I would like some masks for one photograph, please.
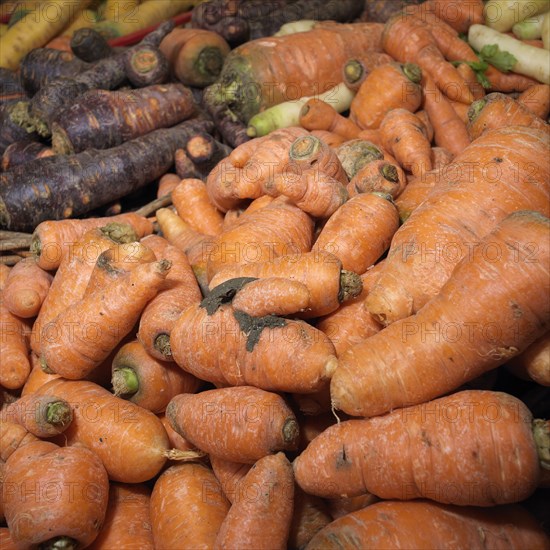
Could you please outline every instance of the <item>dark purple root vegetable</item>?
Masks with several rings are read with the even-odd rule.
[[[23,100],[29,96],[22,86],[19,74],[7,68],[0,68],[0,105],[9,102]]]
[[[32,231],[41,221],[61,219],[83,215],[94,209],[123,197],[155,180],[168,171],[173,164],[175,151],[180,148],[184,148],[188,140],[199,132],[213,130],[213,122],[194,119],[168,129],[160,129],[111,149],[101,150],[91,149],[75,155],[60,155],[36,160],[0,174],[0,228],[18,231]]]
[[[21,60],[20,69],[21,83],[31,96],[39,90],[54,80],[60,77],[73,77],[91,68],[91,65],[76,57],[73,53],[50,48],[37,48],[32,50]]]
[[[72,103],[85,92],[92,89],[112,90],[118,88],[126,78],[124,63],[127,52],[120,53],[98,61],[89,69],[72,78],[62,77],[53,81],[38,91],[30,101],[28,109],[21,108],[11,120],[27,129],[36,131],[42,136],[51,136],[50,125],[57,117],[61,109],[66,107]],[[146,36],[138,45],[131,47],[128,52],[146,45],[158,47],[163,38],[174,28],[174,20],[168,20]]]
[[[51,156],[55,154],[51,147],[43,143],[35,141],[24,140],[14,142],[6,148],[2,156],[1,163],[1,167],[4,171],[9,170],[19,165],[24,164],[36,159]]]
[[[365,2],[361,0],[273,0],[269,2],[262,0],[242,0],[236,3],[225,0],[214,0],[200,4],[194,8],[192,18],[192,26],[217,32],[225,38],[232,48],[247,41],[275,34],[283,24],[293,21],[304,19],[323,20],[333,20],[339,22],[349,22],[358,17],[364,9]]]
[[[80,59],[87,62],[94,62],[108,57],[114,54],[115,50],[110,46],[105,38],[99,33],[93,29],[86,27],[75,31],[71,39],[70,46],[75,56]]]
[[[12,100],[12,101],[0,104],[0,154],[3,154],[6,148],[11,144],[17,141],[26,140],[39,140],[39,135],[33,132],[29,133],[22,127],[14,123],[11,118],[11,112],[15,109],[17,105],[26,103]]]
[[[148,133],[153,130],[172,126],[187,119],[194,114],[196,107],[191,91],[180,83],[169,83],[137,89],[109,91],[103,90],[91,90],[79,97],[76,103],[61,112],[56,121],[52,123],[52,145],[57,154],[71,154],[80,152],[90,148],[107,149]]]
[[[127,52],[124,62],[125,71],[128,79],[132,85],[139,88],[155,84],[161,84],[167,81],[170,75],[170,68],[168,60],[158,47],[148,46],[142,46],[136,49],[133,49]]]
[[[200,174],[195,165],[189,157],[184,149],[178,149],[175,153],[175,169],[177,176],[181,179],[195,178],[196,179],[203,179],[203,176]]]

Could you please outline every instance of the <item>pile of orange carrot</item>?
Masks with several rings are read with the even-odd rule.
[[[550,169],[546,161],[550,140],[550,86],[516,75],[485,71],[492,87],[481,86],[468,44],[456,51],[458,35],[482,20],[482,2],[463,2],[455,17],[442,17],[451,0],[428,0],[387,20],[376,61],[349,59],[341,74],[354,80],[354,99],[344,113],[315,97],[304,102],[297,122],[230,148],[216,129],[200,131],[173,147],[172,166],[153,182],[152,202],[137,210],[102,216],[41,221],[31,234],[0,232],[0,242],[23,243],[27,249],[19,261],[0,264],[0,548],[276,549],[409,548],[550,548],[546,506],[550,482],[550,419],[547,405],[550,383]],[[176,34],[166,48],[184,48]],[[197,124],[212,122],[199,108]]]

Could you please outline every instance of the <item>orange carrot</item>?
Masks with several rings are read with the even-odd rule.
[[[160,549],[213,548],[219,530],[230,508],[230,504],[224,496],[219,483],[210,468],[201,463],[184,463],[169,467],[156,481],[152,491],[150,508],[154,547]]]
[[[288,540],[288,548],[305,548],[313,536],[332,521],[325,501],[306,493],[297,486],[294,487],[294,506],[293,513]]]
[[[362,193],[352,198],[339,208],[327,221],[316,240],[312,248],[312,252],[326,251],[335,255],[342,263],[343,269],[359,273],[363,273],[378,260],[388,248],[392,237],[399,227],[399,219],[397,211],[389,196],[376,193]]]
[[[6,306],[4,302],[4,290],[0,294],[0,356],[2,359],[0,363],[0,386],[10,389],[17,389],[22,387],[30,373],[29,349],[25,336],[26,329],[22,320],[11,313]]]
[[[508,548],[533,548],[542,549],[548,547],[548,536],[542,529],[537,519],[521,506],[517,505],[500,506],[487,509],[446,505],[419,500],[406,502],[396,501],[383,501],[356,511],[333,522],[315,536],[308,546],[308,550],[339,550],[347,546],[348,540],[369,541],[375,539],[380,548],[400,547],[449,549],[455,545],[460,548],[498,548],[505,541]]]
[[[435,169],[418,177],[412,177],[408,178],[407,185],[403,191],[397,198],[395,203],[398,210],[401,223],[404,223],[415,209],[425,200],[426,200],[437,184],[443,180],[443,171]]]
[[[457,67],[457,71],[464,79],[469,89],[472,94],[473,99],[476,100],[483,98],[486,94],[485,88],[481,85],[477,78],[476,73],[468,63],[462,62],[464,63],[458,63]]]
[[[130,271],[134,269],[140,264],[154,262],[157,258],[153,251],[146,246],[139,242],[117,243],[99,255],[93,268],[84,294],[86,296],[100,289],[102,289],[107,285],[128,275]]]
[[[546,120],[550,112],[550,86],[547,84],[540,83],[530,87],[524,91],[517,97],[517,101],[526,107],[539,117]]]
[[[333,253],[326,251],[312,251],[303,253],[284,255],[269,261],[246,264],[226,267],[218,272],[210,281],[210,287],[214,288],[224,282],[239,277],[253,277],[257,278],[276,277],[283,277],[301,282],[308,287],[310,294],[310,301],[307,308],[300,316],[304,318],[311,318],[327,314],[336,309],[340,303],[359,294],[361,290],[359,278],[356,273],[343,269],[341,261]]]
[[[550,334],[547,332],[542,336],[526,348],[523,352],[506,363],[506,367],[513,372],[532,380],[543,386],[550,386]]]
[[[43,543],[68,547],[88,547],[97,536],[107,509],[109,486],[107,473],[98,456],[88,449],[81,447],[59,447],[51,442],[37,441],[28,444],[15,451],[6,462],[4,483],[5,487],[4,498],[6,520],[12,537],[17,546],[23,548],[37,547]],[[35,493],[29,494],[29,487],[34,487]]]
[[[244,464],[223,459],[215,455],[210,455],[209,457],[212,468],[220,484],[224,494],[231,504],[236,499],[240,498],[238,491],[240,482],[250,470],[252,466],[251,464]]]
[[[469,0],[461,2],[456,2],[456,0],[428,0],[423,7],[428,11],[433,11],[435,16],[444,21],[459,33],[466,33],[472,24],[484,24],[484,5],[482,0]],[[412,6],[404,9],[411,11]]]
[[[316,327],[327,335],[333,343],[339,358],[347,349],[382,330],[382,325],[375,320],[366,308],[366,297],[376,281],[383,265],[383,260],[365,272],[361,277],[363,290],[359,296],[344,303],[334,312],[323,317],[316,323]]]
[[[0,423],[0,459],[5,462],[15,450],[29,443],[40,440],[38,438],[29,432],[22,425],[15,423],[6,421]]]
[[[239,498],[234,500],[232,505],[220,528],[214,547],[215,549],[234,548],[257,550],[277,548],[286,548],[294,507],[294,484],[291,464],[283,452],[272,455],[265,456],[257,461],[240,483]]]
[[[171,360],[171,353],[169,340],[171,331],[176,321],[185,308],[201,300],[201,293],[192,269],[184,253],[172,245],[165,239],[156,235],[152,235],[145,238],[142,242],[153,250],[158,258],[164,258],[171,262],[171,268],[158,294],[147,303],[141,315],[137,337],[147,352],[153,357],[160,360]]]
[[[369,193],[376,192],[386,194],[394,198],[398,197],[406,187],[407,181],[407,177],[401,167],[396,163],[392,163],[382,159],[369,162],[360,169],[350,181],[347,187],[350,198],[362,193]]]
[[[373,129],[363,129],[357,136],[358,139],[365,140],[379,146],[381,145],[380,133],[378,127]]]
[[[12,537],[8,528],[6,527],[0,527],[0,547],[4,550],[19,550],[15,543]]]
[[[170,261],[163,261],[140,264],[125,278],[120,279],[88,295],[70,306],[53,320],[50,328],[57,336],[41,343],[41,360],[43,367],[70,379],[82,379],[105,360],[115,347],[132,329],[138,320],[145,305],[156,295],[170,268]]]
[[[453,154],[445,148],[436,146],[432,148],[431,153],[432,165],[434,170],[441,168],[450,164],[453,159]]]
[[[432,143],[434,135],[434,130],[428,115],[424,109],[417,110],[415,114],[422,122],[426,128],[428,141]]]
[[[40,358],[35,353],[31,351],[30,356],[31,371],[22,389],[21,396],[33,394],[37,389],[49,381],[60,377],[61,375],[45,373],[40,364]]]
[[[73,417],[71,406],[65,400],[52,396],[41,396],[33,394],[27,394],[3,409],[0,414],[0,420],[3,422],[12,422],[20,424],[28,431],[39,438],[44,438],[51,437],[63,432],[69,425],[72,421]]]
[[[111,223],[118,223],[131,225],[139,238],[151,233],[153,229],[151,221],[134,213],[127,213],[107,218],[90,218],[74,220],[66,220],[46,221],[42,222],[34,229],[30,250],[38,256],[38,264],[42,269],[49,270],[57,269],[65,256],[70,255],[76,242],[88,231],[95,228],[105,226]]]
[[[67,445],[82,444],[97,454],[101,459],[111,480],[127,483],[138,483],[146,481],[157,475],[168,458],[174,455],[168,447],[168,439],[162,424],[155,414],[132,403],[118,398],[105,389],[91,382],[82,380],[73,381],[60,378],[49,382],[37,390],[38,395],[56,395],[68,401],[73,407],[74,420],[63,435]]]
[[[299,121],[301,126],[308,130],[326,130],[340,135],[347,139],[355,139],[361,130],[357,125],[348,118],[341,115],[329,104],[322,100],[312,98],[307,101],[301,109]]]
[[[545,242],[550,222],[548,218],[532,211],[520,211],[508,216],[470,250],[458,264],[438,294],[413,316],[396,321],[377,334],[350,349],[340,358],[338,367],[331,380],[332,405],[352,415],[373,416],[401,406],[424,402],[458,388],[462,384],[500,365],[521,352],[546,331],[550,315],[549,304],[539,299],[550,283],[543,265],[550,261],[550,242]],[[385,273],[385,268],[367,298],[367,308],[376,289],[381,283]],[[514,281],[513,287],[494,284],[505,275],[508,281]],[[475,318],[471,319],[471,305],[474,300],[476,304]],[[498,251],[498,257],[492,256],[492,250]]]
[[[207,190],[204,182],[199,179],[188,178],[182,179],[172,192],[172,201],[180,217],[194,230],[201,234],[213,236],[218,235],[222,232],[223,226],[223,218],[220,212],[213,206],[208,197]]]
[[[330,513],[333,519],[338,519],[338,518],[367,507],[381,500],[377,497],[369,493],[365,493],[354,497],[344,497],[333,499],[327,499]]]
[[[375,68],[368,75],[352,101],[350,108],[350,119],[362,129],[369,129],[378,128],[387,112],[396,108],[403,108],[413,112],[420,108],[422,97],[420,83],[423,74],[419,66],[412,62],[404,64],[393,62]]]
[[[105,518],[97,537],[89,548],[93,550],[116,548],[122,550],[130,550],[135,547],[144,550],[154,550],[150,510],[150,499],[151,491],[145,484],[133,484],[111,483],[109,489],[109,499]]]
[[[354,496],[369,492],[383,499],[403,499],[427,498],[442,503],[485,507],[522,501],[536,490],[540,476],[543,441],[533,427],[533,415],[522,401],[506,393],[470,389],[369,419],[352,419],[331,426],[318,436],[294,462],[296,481],[306,492],[323,497]],[[408,441],[402,453],[392,453],[381,434],[390,435],[395,441]],[[515,455],[517,459],[504,462],[501,457]],[[513,449],[522,449],[518,454]]]
[[[115,395],[131,401],[137,405],[156,413],[164,411],[171,398],[180,393],[193,393],[198,389],[202,382],[180,368],[172,362],[162,362],[150,356],[139,342],[135,341],[122,346],[112,361],[112,384]]]
[[[462,48],[462,40],[450,33],[443,35],[442,31],[432,32],[432,25],[424,18],[418,18],[413,15],[396,14],[388,20],[385,26],[383,36],[383,50],[401,63],[414,63],[419,65],[425,78],[429,77],[443,93],[451,95],[454,100],[469,104],[474,100],[467,83],[454,66],[446,60],[440,49],[443,45],[447,46],[445,51]],[[436,41],[441,35],[441,41]],[[442,44],[444,38],[446,43]]]
[[[293,393],[292,398],[299,410],[304,415],[313,415],[311,416],[321,415],[324,413],[331,412],[331,405],[330,388],[328,384],[314,392],[306,394]]]
[[[200,454],[194,446],[174,430],[171,426],[167,418],[164,413],[162,413],[157,415],[161,421],[162,424],[167,433],[170,446],[175,449],[186,452],[191,451],[195,451],[199,456]]]
[[[453,101],[449,101],[453,109],[460,120],[467,126],[469,121],[468,116],[470,106],[462,103]]]
[[[0,264],[0,291],[2,291],[5,285],[7,279],[11,270],[11,267],[6,265],[6,264],[1,263],[3,264]]]
[[[472,140],[477,138],[487,131],[494,129],[512,126],[527,126],[531,128],[544,130],[550,134],[550,130],[548,124],[525,106],[525,104],[515,100],[509,96],[501,93],[494,92],[475,102],[471,105],[468,114],[469,121],[468,128],[469,133]]]
[[[342,71],[342,78],[344,83],[350,90],[357,91],[370,72],[379,66],[395,61],[390,55],[382,52],[366,52],[365,56],[349,59],[344,65]]]
[[[345,138],[338,134],[324,130],[314,130],[309,133],[313,136],[321,140],[330,147],[336,147],[344,142],[345,142]]]
[[[276,130],[265,136],[248,141],[235,148],[230,155],[218,163],[206,178],[206,186],[211,203],[222,212],[241,206],[245,199],[254,199],[264,194],[262,187],[263,182],[272,178],[278,173],[284,172],[289,161],[289,152],[291,145],[296,138],[309,135],[308,131],[298,126]]]
[[[92,229],[85,233],[71,248],[70,253],[66,254],[56,273],[49,290],[34,324],[31,342],[31,347],[36,354],[40,356],[40,350],[43,342],[56,337],[51,330],[51,323],[57,316],[71,305],[83,297],[91,275],[100,254],[118,242],[133,242],[137,240],[136,234],[130,226],[115,223]]]
[[[53,278],[51,274],[45,271],[39,267],[35,258],[31,256],[20,261],[12,268],[6,282],[3,293],[5,305],[12,314],[24,318],[35,317],[38,313],[47,294]]]
[[[299,430],[295,415],[280,395],[250,386],[239,386],[204,391],[197,394],[181,394],[173,398],[166,409],[166,415],[174,429],[198,448],[207,453],[232,461],[244,463],[253,463],[262,457],[280,450],[294,450],[298,442]]]
[[[427,113],[434,130],[434,136],[435,144],[445,148],[455,155],[459,154],[463,149],[469,145],[470,139],[466,125],[461,119],[452,106],[450,100],[445,97],[430,78],[426,77],[423,83],[423,102],[424,109]]]
[[[305,310],[310,302],[310,293],[308,287],[301,282],[281,277],[269,277],[264,279],[258,279],[249,283],[240,290],[232,301],[233,308],[255,317],[270,315],[285,316]]]
[[[306,252],[311,248],[313,236],[313,221],[309,215],[283,197],[279,197],[268,205],[244,217],[233,226],[219,236],[207,249],[208,253],[207,266],[207,277],[209,282],[220,269],[234,265],[244,265],[271,260],[286,254]]]
[[[380,135],[383,147],[396,158],[400,165],[414,175],[418,175],[423,172],[431,170],[431,149],[426,128],[423,123],[416,115],[405,109],[398,108],[388,112],[380,124]]]
[[[364,165],[374,160],[380,160],[384,158],[384,153],[379,146],[372,142],[361,138],[358,138],[353,140],[349,140],[336,149],[337,155],[350,181]]]
[[[180,183],[181,179],[177,174],[171,173],[166,173],[159,179],[157,191],[157,198],[160,198],[169,195],[178,184]]]
[[[192,305],[183,312],[172,331],[171,344],[173,358],[180,367],[201,379],[220,385],[230,384],[236,386],[251,385],[271,391],[311,392],[326,384],[335,367],[334,349],[328,338],[306,322],[268,315],[263,317],[253,317],[232,307],[231,298],[252,279],[246,277],[231,280],[217,287],[198,305]],[[278,304],[284,301],[285,293],[272,300]]]

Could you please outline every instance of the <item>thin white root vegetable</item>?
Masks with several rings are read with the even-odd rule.
[[[491,28],[500,32],[507,32],[511,30],[514,24],[549,10],[550,8],[550,0],[489,0],[484,7],[484,20],[486,25]]]
[[[273,36],[283,36],[300,32],[303,32],[311,30],[317,22],[316,20],[300,20],[296,21],[293,21],[283,24],[280,28]]]
[[[542,13],[515,24],[512,28],[512,32],[518,39],[523,40],[539,39],[542,35],[542,24],[546,14]]]
[[[550,84],[550,51],[546,49],[528,45],[517,39],[494,30],[484,25],[475,24],[470,27],[468,34],[468,42],[475,50],[480,51],[484,46],[491,45],[497,45],[501,51],[506,51],[515,57],[517,61],[512,68],[513,72],[531,77],[545,84]]]
[[[269,108],[251,118],[248,124],[247,134],[251,137],[261,137],[277,129],[299,125],[300,112],[302,107],[307,101],[313,97],[317,98],[329,104],[339,113],[349,109],[350,105],[355,93],[342,83],[336,86],[319,95],[304,97],[294,100],[284,102]]]

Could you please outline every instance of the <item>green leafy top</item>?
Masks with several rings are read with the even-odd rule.
[[[490,44],[483,47],[480,51],[475,53],[479,56],[479,61],[462,61],[454,62],[454,64],[466,63],[473,69],[480,84],[485,88],[490,88],[491,84],[485,74],[489,64],[493,66],[497,69],[505,73],[511,71],[517,62],[516,57],[506,51],[502,51],[497,44]]]

